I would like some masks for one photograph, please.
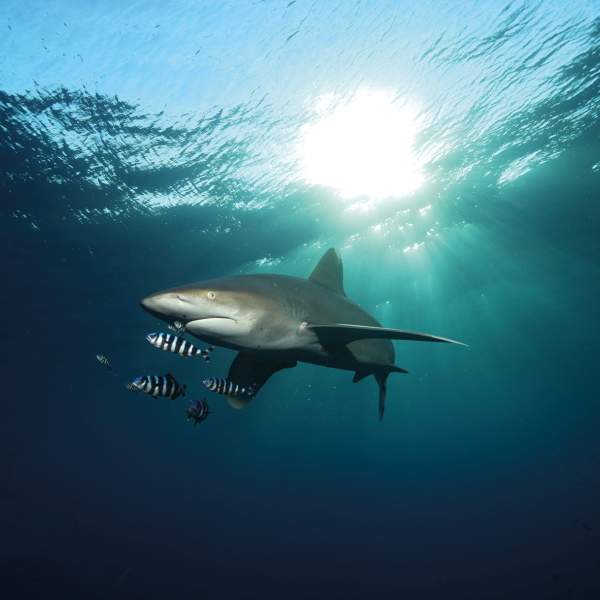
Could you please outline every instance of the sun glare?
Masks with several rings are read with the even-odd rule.
[[[363,90],[354,95],[350,101],[337,103],[333,94],[326,94],[318,99],[313,109],[320,117],[302,128],[300,140],[300,159],[303,178],[309,183],[333,188],[344,198],[363,196],[373,199],[380,199],[404,196],[418,188],[423,183],[423,175],[413,149],[418,127],[417,112],[406,106],[400,106],[393,102],[392,94],[384,91]]]

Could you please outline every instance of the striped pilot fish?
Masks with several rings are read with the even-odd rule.
[[[186,411],[187,419],[193,421],[195,426],[205,420],[210,413],[209,407],[206,401],[202,399],[203,400],[197,400],[189,405]]]
[[[211,346],[205,349],[198,348],[188,341],[183,338],[172,334],[164,333],[151,333],[146,336],[146,340],[155,347],[163,350],[179,354],[184,357],[192,357],[199,356],[206,361],[210,361],[210,353],[215,349]]]
[[[111,366],[110,361],[106,356],[102,355],[96,355],[96,358],[99,363],[104,366],[110,369]]]
[[[242,396],[247,397],[254,397],[256,390],[254,385],[241,386],[227,379],[214,377],[203,380],[203,385],[213,392],[220,394],[234,397],[238,397]]]
[[[185,396],[186,386],[178,383],[172,374],[169,373],[163,376],[150,375],[138,377],[131,382],[131,385],[138,390],[153,396],[161,396],[170,398],[174,400],[180,396]]]

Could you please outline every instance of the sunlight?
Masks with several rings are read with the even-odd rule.
[[[350,101],[337,103],[333,94],[325,94],[317,100],[313,110],[320,116],[317,120],[304,126],[301,131],[300,156],[303,177],[308,183],[333,188],[344,198],[363,196],[378,200],[386,198],[404,196],[417,189],[424,181],[421,167],[414,153],[413,147],[418,129],[417,113],[414,109],[394,103],[392,93],[384,91],[364,90],[355,94]]]

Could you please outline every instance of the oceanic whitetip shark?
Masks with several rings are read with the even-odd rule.
[[[229,348],[238,352],[230,367],[228,379],[240,385],[254,386],[256,393],[273,374],[280,370],[293,367],[300,361],[354,372],[353,383],[373,374],[379,386],[379,418],[384,416],[387,378],[391,372],[408,373],[405,369],[395,366],[395,351],[390,339],[463,344],[443,337],[382,327],[378,321],[346,297],[343,285],[343,266],[336,249],[328,249],[307,279],[283,275],[261,274],[224,277],[187,285],[152,294],[141,301],[141,305],[150,313],[167,322],[181,321],[189,333],[208,343]],[[228,397],[229,403],[236,408],[243,408],[252,398]]]

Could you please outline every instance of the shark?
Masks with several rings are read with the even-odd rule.
[[[434,335],[383,327],[374,317],[347,297],[344,289],[342,260],[335,248],[329,248],[322,257],[308,278],[274,274],[254,274],[227,276],[181,286],[154,293],[141,300],[141,306],[152,315],[169,323],[179,321],[187,332],[205,342],[233,350],[237,353],[229,368],[228,379],[242,386],[253,386],[253,397],[228,396],[226,401],[237,410],[246,406],[273,375],[282,370],[292,368],[301,362],[354,372],[353,383],[373,375],[379,388],[378,401],[379,420],[383,418],[387,392],[387,379],[391,373],[409,373],[406,369],[395,365],[395,353],[392,340],[400,340],[467,345],[458,341]]]

